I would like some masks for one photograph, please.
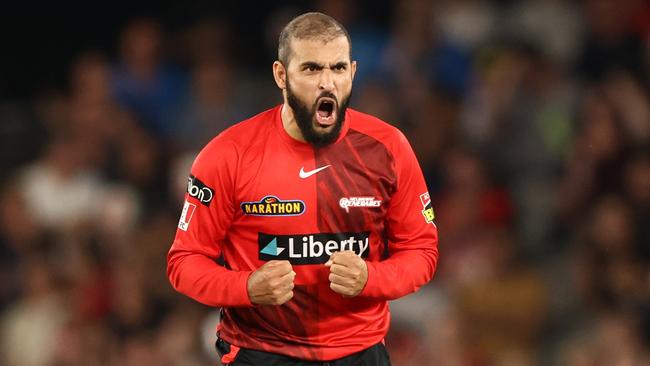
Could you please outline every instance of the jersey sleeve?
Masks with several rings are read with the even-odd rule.
[[[216,262],[222,253],[226,233],[232,221],[235,210],[234,203],[234,180],[238,157],[235,146],[230,142],[221,142],[218,136],[198,155],[192,166],[183,208],[175,237],[167,258],[167,275],[173,287],[178,291],[206,305],[227,307],[244,306],[252,306],[247,291],[247,281],[251,272],[230,270]]]
[[[397,176],[397,188],[391,200],[386,219],[387,234],[389,257],[381,262],[367,262],[368,272],[368,280],[360,295],[373,298],[387,300],[393,300],[413,292],[431,280],[436,268],[438,256],[438,236],[437,229],[433,221],[433,211],[422,172],[415,155],[405,136],[400,131],[397,146],[393,151],[394,159],[394,165]]]

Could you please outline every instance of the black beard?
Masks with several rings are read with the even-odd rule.
[[[328,145],[336,141],[340,134],[348,105],[349,105],[350,95],[345,98],[339,104],[337,99],[332,93],[324,92],[318,97],[310,109],[292,91],[289,83],[287,79],[286,91],[287,93],[287,101],[292,110],[298,126],[306,142],[310,143],[313,147],[318,148]],[[336,120],[333,128],[330,132],[324,133],[317,132],[314,126],[314,123],[318,101],[321,97],[328,97],[335,100],[338,107]]]

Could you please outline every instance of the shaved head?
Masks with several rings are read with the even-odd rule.
[[[318,40],[326,43],[342,36],[346,37],[347,39],[351,55],[351,40],[347,31],[340,23],[330,16],[317,12],[310,12],[301,15],[290,21],[284,28],[280,34],[278,48],[278,59],[283,65],[288,66],[292,54],[291,45],[291,41],[295,39],[300,40]]]

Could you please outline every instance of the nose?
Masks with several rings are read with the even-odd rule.
[[[326,68],[322,71],[319,82],[319,89],[325,91],[333,91],[334,89],[334,80],[332,75],[332,71]]]

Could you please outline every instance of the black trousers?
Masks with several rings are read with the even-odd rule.
[[[271,353],[248,349],[241,348],[235,358],[234,362],[227,364],[227,366],[391,366],[388,354],[383,344],[379,343],[359,352],[340,359],[329,361],[308,361],[296,359],[287,356]],[[230,353],[230,344],[218,338],[216,345],[217,350],[221,356]]]

